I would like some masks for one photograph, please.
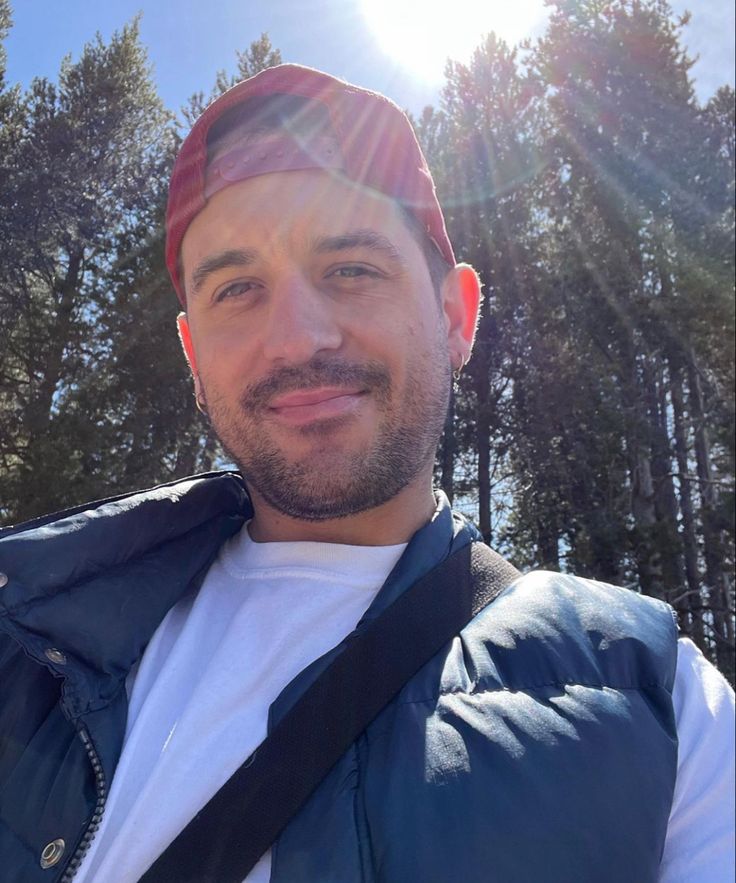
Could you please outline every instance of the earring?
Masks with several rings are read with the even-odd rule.
[[[460,363],[458,367],[452,371],[452,375],[455,383],[458,383],[463,369],[466,363],[464,357],[460,354]]]
[[[195,394],[195,400],[197,409],[205,416],[207,416],[206,404],[203,398],[199,394]]]

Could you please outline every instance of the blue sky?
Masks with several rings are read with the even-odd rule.
[[[35,74],[55,78],[62,58],[68,52],[77,58],[82,47],[98,31],[106,38],[141,11],[141,38],[147,47],[158,89],[166,105],[175,111],[197,90],[209,91],[218,69],[234,70],[236,49],[244,49],[265,30],[286,60],[315,66],[386,94],[414,112],[436,101],[444,52],[437,50],[433,78],[419,77],[406,65],[420,39],[411,23],[401,51],[391,51],[369,25],[359,0],[180,0],[63,0],[11,0],[15,24],[5,45],[8,53],[8,80],[27,86]],[[734,5],[732,0],[673,0],[676,13],[690,7],[694,19],[686,29],[684,41],[691,54],[701,56],[693,71],[699,97],[705,101],[721,83],[734,83]],[[542,27],[541,21],[529,27],[525,23],[543,15],[543,0],[482,0],[482,6],[472,0],[423,0],[423,9],[454,10],[463,1],[468,9],[484,9],[485,21],[492,20],[494,5],[498,9],[499,23],[509,8],[523,7],[525,19],[517,20],[508,34],[512,40],[526,29],[533,35]],[[472,39],[478,32],[467,13],[465,31]],[[399,0],[383,4],[394,10]]]

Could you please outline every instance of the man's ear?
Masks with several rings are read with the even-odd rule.
[[[177,317],[177,326],[180,341],[195,384],[195,395],[198,397],[200,393],[200,384],[196,361],[196,357],[192,341],[190,329],[186,313],[180,312]]]
[[[469,360],[475,335],[481,302],[481,284],[477,272],[468,264],[458,264],[447,274],[442,287],[442,305],[447,324],[448,344],[454,368],[458,368]]]

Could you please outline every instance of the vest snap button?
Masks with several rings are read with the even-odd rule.
[[[51,662],[62,665],[66,664],[67,658],[65,654],[59,650],[55,648],[49,648],[44,651],[45,655]]]
[[[40,861],[40,865],[42,869],[47,869],[52,867],[58,863],[62,856],[65,850],[65,841],[59,838],[52,841],[45,846],[41,854]]]
[[[1,588],[5,587],[8,583],[9,581],[9,577],[4,573],[0,573],[0,588]]]

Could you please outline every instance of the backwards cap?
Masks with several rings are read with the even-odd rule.
[[[430,172],[409,120],[395,104],[380,94],[354,86],[314,69],[292,64],[285,64],[267,69],[231,88],[206,108],[182,144],[173,169],[169,192],[166,221],[166,263],[179,299],[185,305],[183,280],[179,278],[178,259],[182,241],[189,225],[215,192],[235,182],[270,172],[309,168],[336,168],[349,179],[394,199],[415,217],[450,266],[455,260]],[[227,112],[251,98],[278,94],[298,96],[318,102],[328,110],[332,130],[298,145],[294,140],[266,138],[262,142],[264,150],[236,145],[208,165],[208,135],[213,125]]]

